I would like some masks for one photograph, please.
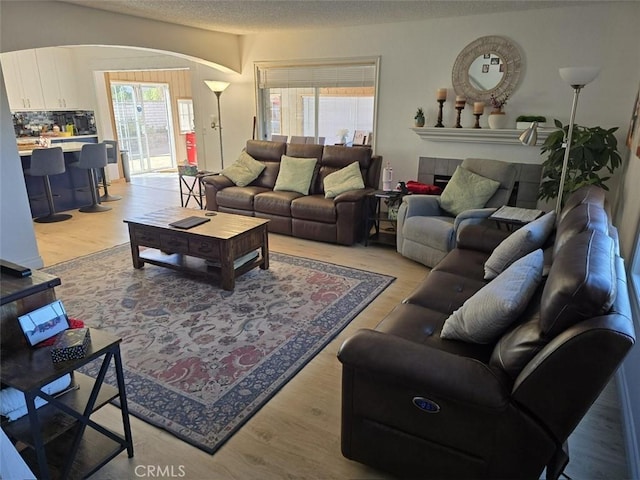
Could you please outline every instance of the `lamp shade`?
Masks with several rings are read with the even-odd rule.
[[[214,92],[221,92],[225,90],[230,84],[229,82],[217,81],[208,80],[204,80],[205,84]]]
[[[539,122],[535,121],[531,123],[530,127],[525,130],[519,137],[520,142],[524,145],[529,146],[535,146],[537,139],[537,133],[538,123]]]
[[[564,67],[559,69],[559,73],[562,79],[570,85],[573,86],[579,86],[583,87],[595,79],[598,75],[600,71],[600,67]]]

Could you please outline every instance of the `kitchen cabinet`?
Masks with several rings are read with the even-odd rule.
[[[1,55],[1,60],[10,109],[14,111],[31,110],[44,110],[45,106],[44,97],[41,85],[41,77],[36,57],[35,50],[27,50],[16,52],[6,52]]]
[[[71,110],[80,109],[82,106],[77,94],[77,86],[75,70],[72,55],[69,50],[64,48],[53,47],[51,48],[42,48],[35,50],[40,73],[42,89],[44,97],[44,102],[47,110]]]
[[[80,110],[87,107],[88,103],[79,92],[77,84],[75,67],[71,50],[60,47],[49,47],[0,54],[10,108],[13,111],[44,110],[50,111],[61,110]]]

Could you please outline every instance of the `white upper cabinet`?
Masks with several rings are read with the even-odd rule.
[[[13,111],[36,110],[77,110],[88,109],[90,102],[86,101],[77,87],[76,72],[72,53],[68,48],[56,47],[51,47],[14,52],[0,54],[10,108]]]
[[[52,48],[42,48],[35,50],[39,67],[44,101],[47,110],[72,110],[82,108],[81,102],[77,94],[76,77],[72,54],[68,49],[54,47]]]
[[[8,98],[11,110],[45,110],[45,104],[41,84],[39,67],[37,61],[35,50],[28,50],[24,51],[3,53],[1,57],[3,71]]]

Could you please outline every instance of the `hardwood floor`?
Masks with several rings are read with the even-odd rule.
[[[209,455],[161,430],[131,417],[135,456],[130,460],[122,453],[90,478],[94,479],[175,478],[194,479],[281,479],[288,478],[325,479],[383,479],[389,476],[344,458],[340,452],[340,411],[341,369],[336,354],[342,342],[359,328],[373,327],[397,304],[401,301],[428,272],[425,267],[401,257],[392,248],[357,245],[349,248],[272,234],[269,241],[271,250],[320,260],[395,276],[396,280],[252,418],[215,455]],[[34,224],[40,253],[47,266],[127,242],[129,237],[122,217],[180,204],[176,174],[175,184],[143,182],[111,184],[110,193],[124,196],[122,200],[108,203],[113,209],[105,213],[85,214],[74,211],[72,220],[51,224]],[[623,479],[628,477],[620,421],[617,392],[612,382],[570,439],[571,462],[566,472],[572,479]],[[118,409],[110,405],[97,412],[95,418],[117,431],[121,430]]]

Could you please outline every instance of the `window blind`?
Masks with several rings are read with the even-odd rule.
[[[368,87],[375,86],[376,70],[376,64],[366,64],[324,65],[311,65],[264,67],[258,66],[258,87],[262,89],[273,88],[295,88],[318,87]]]

